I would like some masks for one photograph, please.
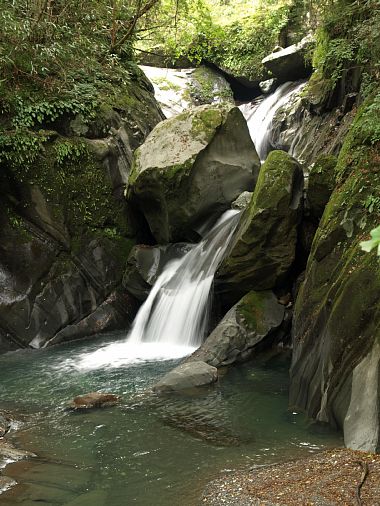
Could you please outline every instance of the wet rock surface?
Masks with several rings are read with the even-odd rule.
[[[225,316],[198,350],[188,358],[187,363],[196,360],[201,360],[215,367],[225,366],[239,361],[246,360],[255,352],[255,347],[265,340],[268,347],[275,338],[275,332],[282,324],[285,314],[285,306],[278,302],[277,297],[270,291],[256,292],[252,291],[242,298]]]
[[[75,397],[71,403],[69,404],[69,408],[75,410],[102,408],[110,407],[114,406],[120,402],[121,396],[110,393],[94,392],[89,393]]]
[[[153,386],[152,390],[157,393],[167,393],[194,388],[197,387],[214,383],[218,378],[218,373],[216,368],[200,360],[197,360],[186,363],[180,365],[168,373],[158,382]]]
[[[259,468],[228,474],[212,482],[206,489],[198,504],[218,506],[224,504],[230,506],[292,506],[296,505],[325,506],[335,506],[356,504],[371,505],[377,504],[380,493],[380,456],[357,451],[340,449],[327,451],[308,458],[296,461]],[[358,494],[360,498],[358,503]]]
[[[129,218],[123,192],[129,176],[133,150],[143,142],[149,131],[164,117],[153,97],[151,84],[140,71],[133,78],[117,109],[109,106],[101,107],[96,117],[90,121],[83,117],[64,118],[55,131],[51,131],[44,145],[44,157],[37,159],[27,175],[3,171],[0,177],[1,194],[0,205],[0,277],[2,289],[0,295],[0,353],[13,349],[30,346],[37,348],[90,335],[102,331],[128,327],[135,314],[135,302],[121,287],[122,274],[135,232]],[[57,154],[62,146],[81,145],[74,162],[67,159],[58,161]]]
[[[206,219],[219,215],[229,207],[239,194],[254,187],[260,165],[244,119],[238,108],[229,106],[210,106],[206,105],[195,108],[163,122],[158,125],[149,136],[144,144],[135,152],[135,159],[128,192],[129,200],[142,211],[157,242],[162,243],[184,240],[192,240],[198,237],[197,228]]]

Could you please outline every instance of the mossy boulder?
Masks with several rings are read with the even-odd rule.
[[[278,301],[276,296],[270,291],[255,292],[251,291],[232,307],[202,345],[187,361],[203,361],[215,367],[219,367],[231,364],[238,361],[246,360],[254,353],[257,346],[265,340],[267,345],[272,344],[274,339],[280,335],[278,331],[284,319],[286,309]]]
[[[323,155],[318,158],[312,167],[309,174],[307,192],[307,199],[308,207],[311,218],[318,222],[322,216],[324,210],[335,187],[335,169],[337,162],[337,158],[332,155]]]
[[[377,126],[378,111],[370,102],[363,105],[353,124],[340,153],[336,170],[337,185],[325,210],[314,240],[307,266],[305,280],[301,286],[295,305],[293,335],[293,358],[291,372],[290,403],[306,410],[311,417],[343,429],[346,446],[369,451],[380,451],[379,383],[380,377],[380,267],[375,251],[365,254],[360,248],[360,243],[380,221],[380,207],[377,200],[380,190],[380,159],[379,146],[368,132],[368,125]]]
[[[272,151],[261,169],[257,183],[249,205],[242,215],[229,252],[217,273],[217,282],[220,290],[238,294],[246,292],[251,289],[264,290],[273,288],[281,281],[289,270],[294,260],[297,237],[297,227],[301,217],[303,186],[303,174],[298,162],[286,153],[281,151]]]
[[[252,190],[255,184],[260,164],[245,121],[239,109],[231,106],[215,106],[205,105],[193,109],[160,123],[152,132],[142,146],[136,151],[133,168],[129,182],[128,198],[142,211],[157,242],[164,243],[197,238],[197,229],[205,219],[213,215],[217,216],[229,208],[232,201],[245,190]]]

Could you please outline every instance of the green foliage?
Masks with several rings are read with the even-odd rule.
[[[372,251],[373,249],[377,248],[377,256],[379,256],[380,258],[380,226],[378,226],[378,227],[372,230],[370,234],[371,235],[371,239],[367,241],[364,241],[360,242],[360,246],[363,251],[368,252]]]
[[[378,91],[371,99],[367,101],[362,112],[362,118],[360,122],[356,123],[352,133],[360,143],[367,144],[371,144],[373,145],[380,141],[380,91]]]
[[[356,72],[362,73],[362,87],[361,92],[364,97],[369,96],[375,89],[380,76],[380,65],[378,56],[380,52],[380,0],[332,0],[320,8],[320,25],[317,31],[317,47],[314,53],[313,63],[319,77],[329,83],[331,91],[349,74],[353,75]]]
[[[0,165],[5,163],[18,170],[18,175],[23,178],[38,156],[44,152],[44,143],[50,135],[46,131],[57,130],[80,115],[83,125],[90,123],[95,117],[101,105],[118,104],[138,72],[131,62],[131,45],[136,33],[136,23],[145,17],[159,0],[79,0],[57,0],[50,2],[35,0],[19,0],[15,2],[0,0],[0,23],[2,30],[0,45]]]
[[[148,30],[146,36],[140,40],[136,47],[144,51],[161,51],[174,62],[184,57],[197,65],[203,60],[212,61],[233,73],[245,75],[254,79],[260,79],[264,76],[261,61],[280,41],[282,30],[290,23],[294,23],[303,0],[236,0],[232,2],[226,2],[222,0],[186,0],[179,2],[175,0],[162,0],[160,10],[155,19],[155,28],[154,32]],[[299,38],[304,34],[300,33]]]
[[[290,11],[291,2],[287,1],[272,1],[259,4],[254,15],[247,17],[235,22],[228,26],[224,27],[224,35],[223,39],[219,41],[215,48],[216,60],[220,65],[229,69],[234,73],[238,75],[245,75],[253,79],[259,80],[264,77],[264,70],[261,62],[264,57],[273,50],[278,43],[281,30],[287,25]]]

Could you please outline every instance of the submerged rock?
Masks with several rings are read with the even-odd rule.
[[[252,190],[255,184],[260,164],[245,121],[238,108],[229,106],[212,107],[207,105],[198,107],[160,123],[151,133],[144,144],[136,151],[134,164],[130,179],[128,196],[142,211],[157,242],[164,243],[199,237],[196,229],[206,219],[220,214],[229,208],[232,201],[245,190]]]
[[[303,174],[298,162],[283,151],[272,151],[261,169],[258,181],[249,206],[242,215],[228,254],[217,273],[217,282],[220,290],[238,294],[243,293],[251,289],[264,290],[274,288],[279,281],[283,279],[294,261],[297,236],[297,227],[301,217],[303,188]]]
[[[216,368],[209,365],[204,362],[198,360],[187,363],[183,363],[168,373],[157,383],[152,388],[154,392],[161,393],[168,393],[192,388],[210,384],[218,380],[218,373]]]
[[[256,346],[264,340],[272,342],[275,336],[275,331],[279,328],[283,321],[285,313],[285,308],[271,291],[255,292],[251,291],[232,307],[206,340],[201,346],[186,362],[201,360],[215,367],[219,367],[249,358],[254,352]]]
[[[264,58],[262,62],[265,68],[280,82],[293,81],[309,76],[312,71],[311,61],[307,60],[307,54],[311,49],[314,43],[313,39],[308,36],[298,43],[283,49],[276,51]]]
[[[90,392],[90,393],[75,397],[71,403],[69,404],[69,408],[75,410],[80,409],[84,409],[101,408],[114,406],[120,402],[121,396],[110,393]]]

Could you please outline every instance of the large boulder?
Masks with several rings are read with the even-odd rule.
[[[197,228],[204,220],[212,215],[217,215],[228,209],[232,201],[245,190],[252,190],[255,184],[260,164],[245,121],[239,109],[231,106],[214,106],[205,105],[193,109],[158,124],[135,154],[135,160],[129,182],[128,198],[136,203],[143,213],[157,242],[165,243],[198,237]]]
[[[303,174],[298,162],[283,151],[272,151],[261,169],[258,181],[249,206],[242,215],[228,255],[223,262],[217,274],[218,286],[219,290],[240,294],[252,289],[259,290],[273,289],[284,277],[294,262],[297,237],[297,227],[301,216],[303,187]]]
[[[325,210],[313,244],[307,267],[305,280],[300,289],[295,306],[293,333],[293,357],[291,370],[290,403],[308,412],[309,416],[343,429],[345,442],[350,448],[368,451],[380,451],[380,417],[379,413],[380,397],[380,268],[375,251],[366,254],[360,250],[360,243],[380,221],[380,209],[375,197],[380,191],[380,159],[378,146],[371,144],[369,125],[376,125],[378,112],[368,104],[364,104],[356,119],[341,151],[335,173],[338,183]],[[365,204],[369,202],[373,202],[372,213]]]
[[[219,367],[247,359],[253,354],[257,345],[265,340],[271,343],[284,319],[285,313],[285,306],[279,303],[276,296],[270,291],[255,292],[251,291],[232,307],[202,345],[187,361],[203,361],[215,367]]]
[[[272,53],[264,58],[262,62],[265,68],[280,82],[293,81],[307,77],[311,74],[312,70],[311,61],[306,58],[314,43],[312,38],[308,36],[303,39],[298,43]]]

